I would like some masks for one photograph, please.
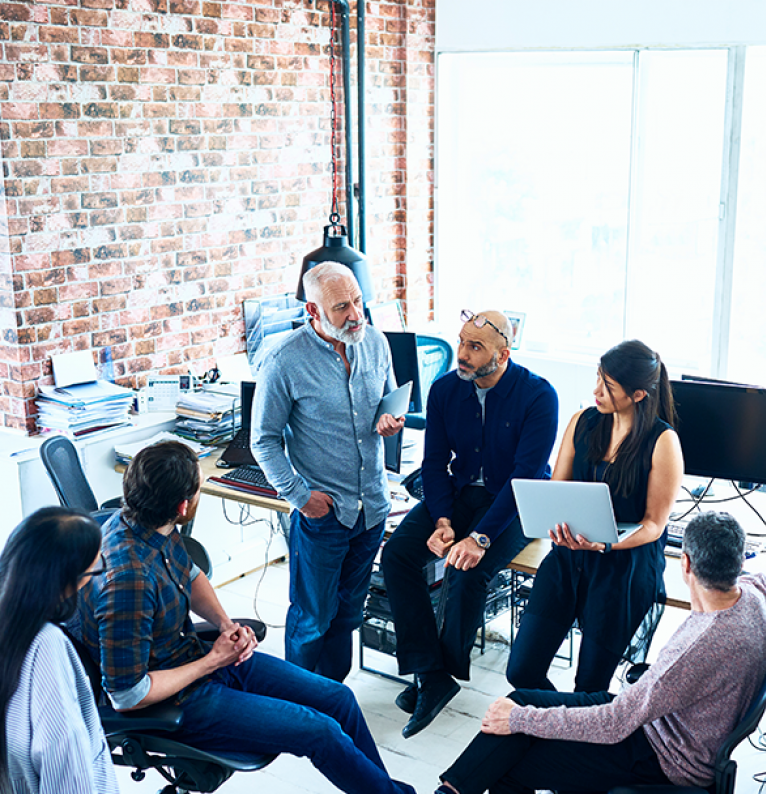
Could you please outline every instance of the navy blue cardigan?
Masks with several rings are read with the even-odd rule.
[[[481,409],[473,382],[462,381],[454,370],[435,381],[430,390],[427,403],[424,455],[422,474],[426,506],[434,522],[443,517],[451,520],[454,498],[463,487],[477,480],[483,467],[484,486],[497,498],[475,530],[494,539],[516,519],[517,510],[510,483],[513,478],[543,478],[551,476],[548,462],[556,435],[558,420],[558,400],[555,390],[547,381],[509,360],[506,372],[486,396],[484,425],[482,425]]]

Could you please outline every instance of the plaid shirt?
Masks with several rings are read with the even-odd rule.
[[[109,519],[103,528],[102,552],[106,560],[107,574],[92,579],[83,588],[79,598],[83,640],[94,658],[100,662],[103,686],[108,693],[123,692],[136,686],[153,670],[174,669],[204,656],[207,650],[195,633],[189,614],[191,594],[192,566],[179,532],[175,530],[167,537],[155,531],[128,524],[119,513]],[[178,693],[174,702],[180,703],[187,692],[207,679],[203,678]]]

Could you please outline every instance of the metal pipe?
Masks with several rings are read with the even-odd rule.
[[[341,20],[341,28],[344,102],[344,117],[346,152],[345,162],[346,180],[346,219],[347,235],[349,244],[352,248],[354,244],[353,223],[353,172],[352,151],[353,143],[351,122],[352,118],[350,98],[351,87],[350,82],[350,43],[349,20],[349,5],[348,0],[330,0],[340,8]]]
[[[366,0],[357,0],[357,44],[358,96],[358,163],[359,175],[357,199],[358,203],[359,249],[362,253],[366,253],[366,164],[365,113],[365,8]]]

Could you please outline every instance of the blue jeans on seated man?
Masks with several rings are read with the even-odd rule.
[[[393,781],[387,773],[354,695],[346,686],[306,671],[280,659],[257,651],[248,661],[236,667],[231,665],[219,671],[182,701],[183,729],[177,738],[199,749],[224,752],[251,757],[256,754],[285,753],[306,757],[337,788],[349,794],[416,794],[411,786]]]
[[[381,522],[370,529],[365,529],[364,511],[360,511],[356,524],[351,528],[340,525],[332,509],[323,518],[309,519],[295,509],[292,514],[289,544],[290,600],[285,629],[285,659],[303,668],[338,681],[343,681],[350,671],[352,663],[352,632],[361,625],[365,600],[369,587],[372,565],[381,543],[385,522]]]

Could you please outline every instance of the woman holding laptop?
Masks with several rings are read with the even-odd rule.
[[[618,344],[601,357],[595,391],[596,405],[574,414],[566,430],[553,474],[553,480],[602,481],[609,485],[616,521],[640,523],[643,527],[615,545],[589,541],[586,535],[573,536],[564,522],[549,531],[554,546],[540,566],[511,651],[506,676],[516,689],[555,689],[546,676],[551,661],[576,620],[582,633],[575,684],[575,691],[595,692],[607,690],[615,670],[640,624],[664,591],[664,530],[683,478],[683,461],[679,440],[672,426],[674,419],[673,398],[667,371],[659,356],[637,339]]]

